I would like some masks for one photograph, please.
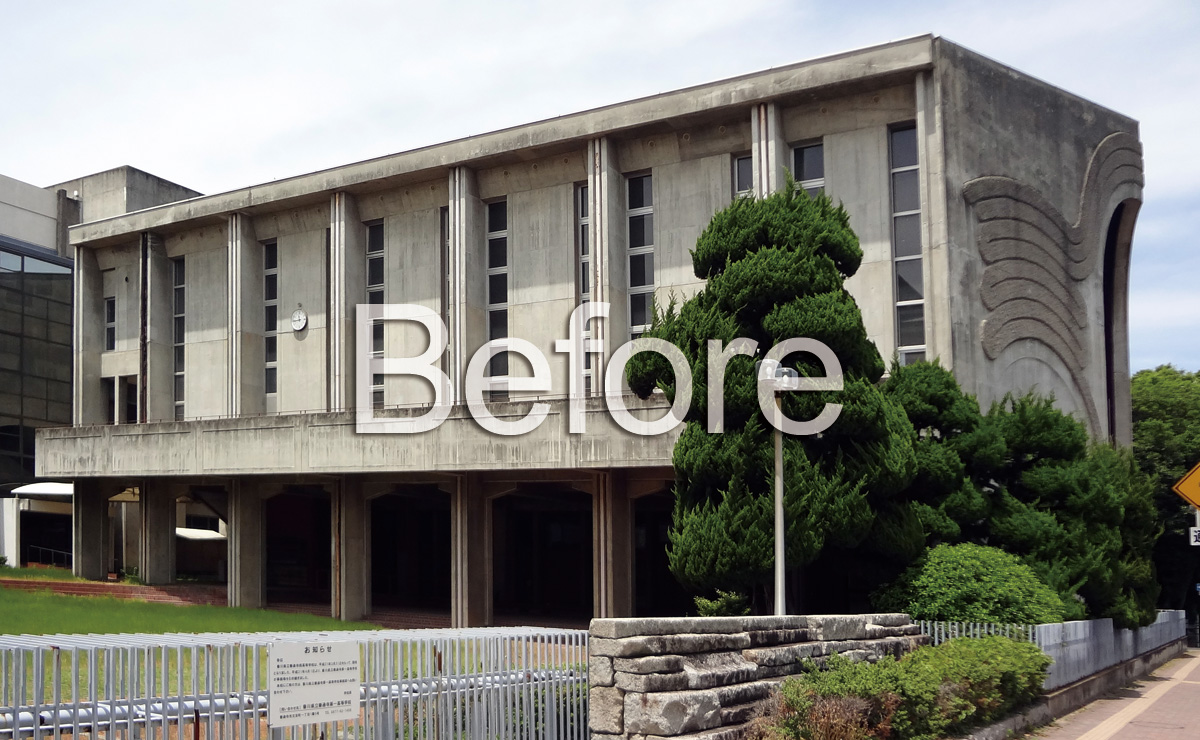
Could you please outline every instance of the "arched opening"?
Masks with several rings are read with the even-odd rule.
[[[641,617],[683,616],[694,611],[694,606],[691,598],[670,572],[667,553],[674,500],[673,494],[669,491],[639,497],[633,502],[634,536],[633,548],[634,594],[634,616]]]
[[[1102,285],[1103,292],[1106,405],[1106,419],[1109,440],[1119,444],[1131,444],[1131,414],[1128,327],[1128,298],[1130,255],[1133,230],[1140,202],[1130,199],[1117,204],[1109,220],[1104,243]]]
[[[288,486],[283,492],[265,500],[263,513],[266,542],[265,598],[268,604],[275,606],[283,604],[324,604],[326,611],[331,603],[331,554],[332,544],[330,495],[320,486]]]
[[[441,617],[438,623],[448,624],[451,607],[451,509],[449,497],[435,486],[396,486],[392,492],[371,499],[371,599],[373,614],[408,613],[412,616]],[[405,614],[393,614],[397,619]]]
[[[593,582],[592,500],[591,495],[561,486],[525,486],[492,502],[494,605],[497,623],[586,624],[593,611]]]

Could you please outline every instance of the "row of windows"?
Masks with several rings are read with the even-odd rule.
[[[186,329],[185,322],[185,264],[183,258],[172,259],[173,308],[174,398],[174,419],[179,420],[184,419],[185,386],[184,382]]]
[[[276,410],[270,407],[277,392],[278,331],[278,313],[280,289],[279,282],[279,263],[277,242],[273,240],[263,242],[263,261],[264,337],[264,390],[268,398],[268,411]]]

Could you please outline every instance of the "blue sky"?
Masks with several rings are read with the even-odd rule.
[[[209,194],[921,33],[934,33],[1140,120],[1146,160],[1146,200],[1135,232],[1130,313],[1131,361],[1134,370],[1168,363],[1200,371],[1200,180],[1200,4],[1187,0],[1007,0],[1003,2],[783,2],[776,0],[613,0],[587,7],[558,2],[473,2],[419,3],[355,0],[279,3],[213,2],[3,3],[0,9],[6,40],[0,47],[0,86],[5,98],[0,124],[0,172],[41,186],[127,163]]]

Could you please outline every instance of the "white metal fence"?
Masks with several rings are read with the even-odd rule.
[[[1053,659],[1043,687],[1047,690],[1057,689],[1113,666],[1186,637],[1186,617],[1183,611],[1160,610],[1155,622],[1137,630],[1115,628],[1111,619],[1086,620],[1038,625],[1007,625],[972,623],[922,621],[918,623],[923,633],[930,636],[934,645],[959,637],[980,637],[986,635],[1001,635],[1034,643]]]
[[[472,629],[225,634],[0,636],[0,740],[62,738],[87,733],[91,740],[261,740],[466,740],[485,739],[508,740],[584,740],[587,736],[587,631],[533,628],[478,628]],[[350,721],[276,729],[267,726],[269,648],[272,643],[294,641],[357,642],[360,656],[360,696],[358,717]]]

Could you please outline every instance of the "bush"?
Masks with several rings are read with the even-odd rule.
[[[694,599],[700,617],[728,616],[744,616],[749,614],[751,610],[746,596],[736,592],[724,591],[717,589],[717,599],[708,599],[698,595]]]
[[[1035,572],[1016,557],[999,549],[967,543],[956,545],[940,545],[930,550],[894,582],[874,594],[872,599],[876,607],[885,611],[905,612],[920,620],[1037,624],[1063,621],[1065,607],[1057,593],[1038,578]]]
[[[924,647],[897,661],[889,657],[876,663],[854,662],[834,654],[827,662],[826,670],[818,670],[811,662],[802,676],[787,680],[782,687],[780,709],[770,721],[770,728],[758,735],[813,740],[859,740],[863,738],[905,740],[930,740],[996,719],[1034,700],[1040,693],[1050,659],[1035,646],[1000,637],[989,637],[980,639],[960,638],[936,647]]]

